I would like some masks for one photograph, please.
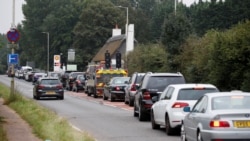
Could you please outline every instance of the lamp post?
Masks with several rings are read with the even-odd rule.
[[[47,75],[49,72],[49,32],[43,32],[41,33],[47,34]]]
[[[126,9],[126,23],[125,28],[126,42],[125,56],[126,64],[126,69],[128,69],[128,63],[127,56],[127,52],[128,46],[127,48],[128,44],[128,21],[129,23],[128,18],[128,7],[118,6],[115,7],[124,8]]]
[[[127,37],[128,31],[128,7],[118,6],[115,7],[124,8],[126,9],[126,25],[125,26],[126,30],[125,28],[126,32],[125,30],[126,33],[125,33]]]

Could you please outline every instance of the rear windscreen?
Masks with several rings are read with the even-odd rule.
[[[183,89],[179,91],[178,95],[177,100],[197,100],[201,97],[206,93],[216,92],[219,90],[212,88],[208,89]]]
[[[163,91],[168,85],[173,84],[184,84],[185,82],[184,78],[183,77],[175,76],[153,76],[149,78],[147,86],[148,89],[157,89],[159,91]]]
[[[212,108],[213,110],[230,109],[228,110],[232,109],[236,110],[245,109],[249,109],[250,107],[250,96],[238,95],[234,95],[232,96],[222,96],[216,97],[212,99]]]
[[[60,83],[59,80],[55,79],[43,79],[45,80],[41,80],[41,84],[46,85],[55,85]]]

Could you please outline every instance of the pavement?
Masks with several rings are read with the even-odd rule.
[[[3,125],[5,132],[6,130],[7,140],[10,141],[44,141],[37,137],[32,133],[32,129],[27,122],[20,117],[14,110],[3,104],[4,102],[4,101],[1,97],[0,100],[0,117],[3,117]]]

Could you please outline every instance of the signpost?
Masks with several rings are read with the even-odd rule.
[[[12,79],[11,82],[10,99],[13,99],[14,97],[14,87],[15,89],[14,84],[14,64],[17,64],[18,62],[18,54],[14,54],[15,52],[15,48],[17,48],[17,44],[19,40],[20,36],[20,34],[17,29],[13,28],[11,28],[7,33],[7,38],[9,42],[11,50],[11,54],[9,54],[8,59],[9,64],[12,64],[11,69],[12,67],[11,72]]]

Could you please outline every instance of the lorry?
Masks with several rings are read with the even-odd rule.
[[[95,97],[93,98],[101,97],[103,96],[104,88],[105,84],[109,82],[112,77],[118,77],[122,76],[126,77],[128,74],[126,70],[124,69],[104,69],[100,68],[99,70],[98,66],[94,66],[94,71],[90,72],[86,72],[87,81],[86,85],[85,92],[89,96],[93,95]]]

